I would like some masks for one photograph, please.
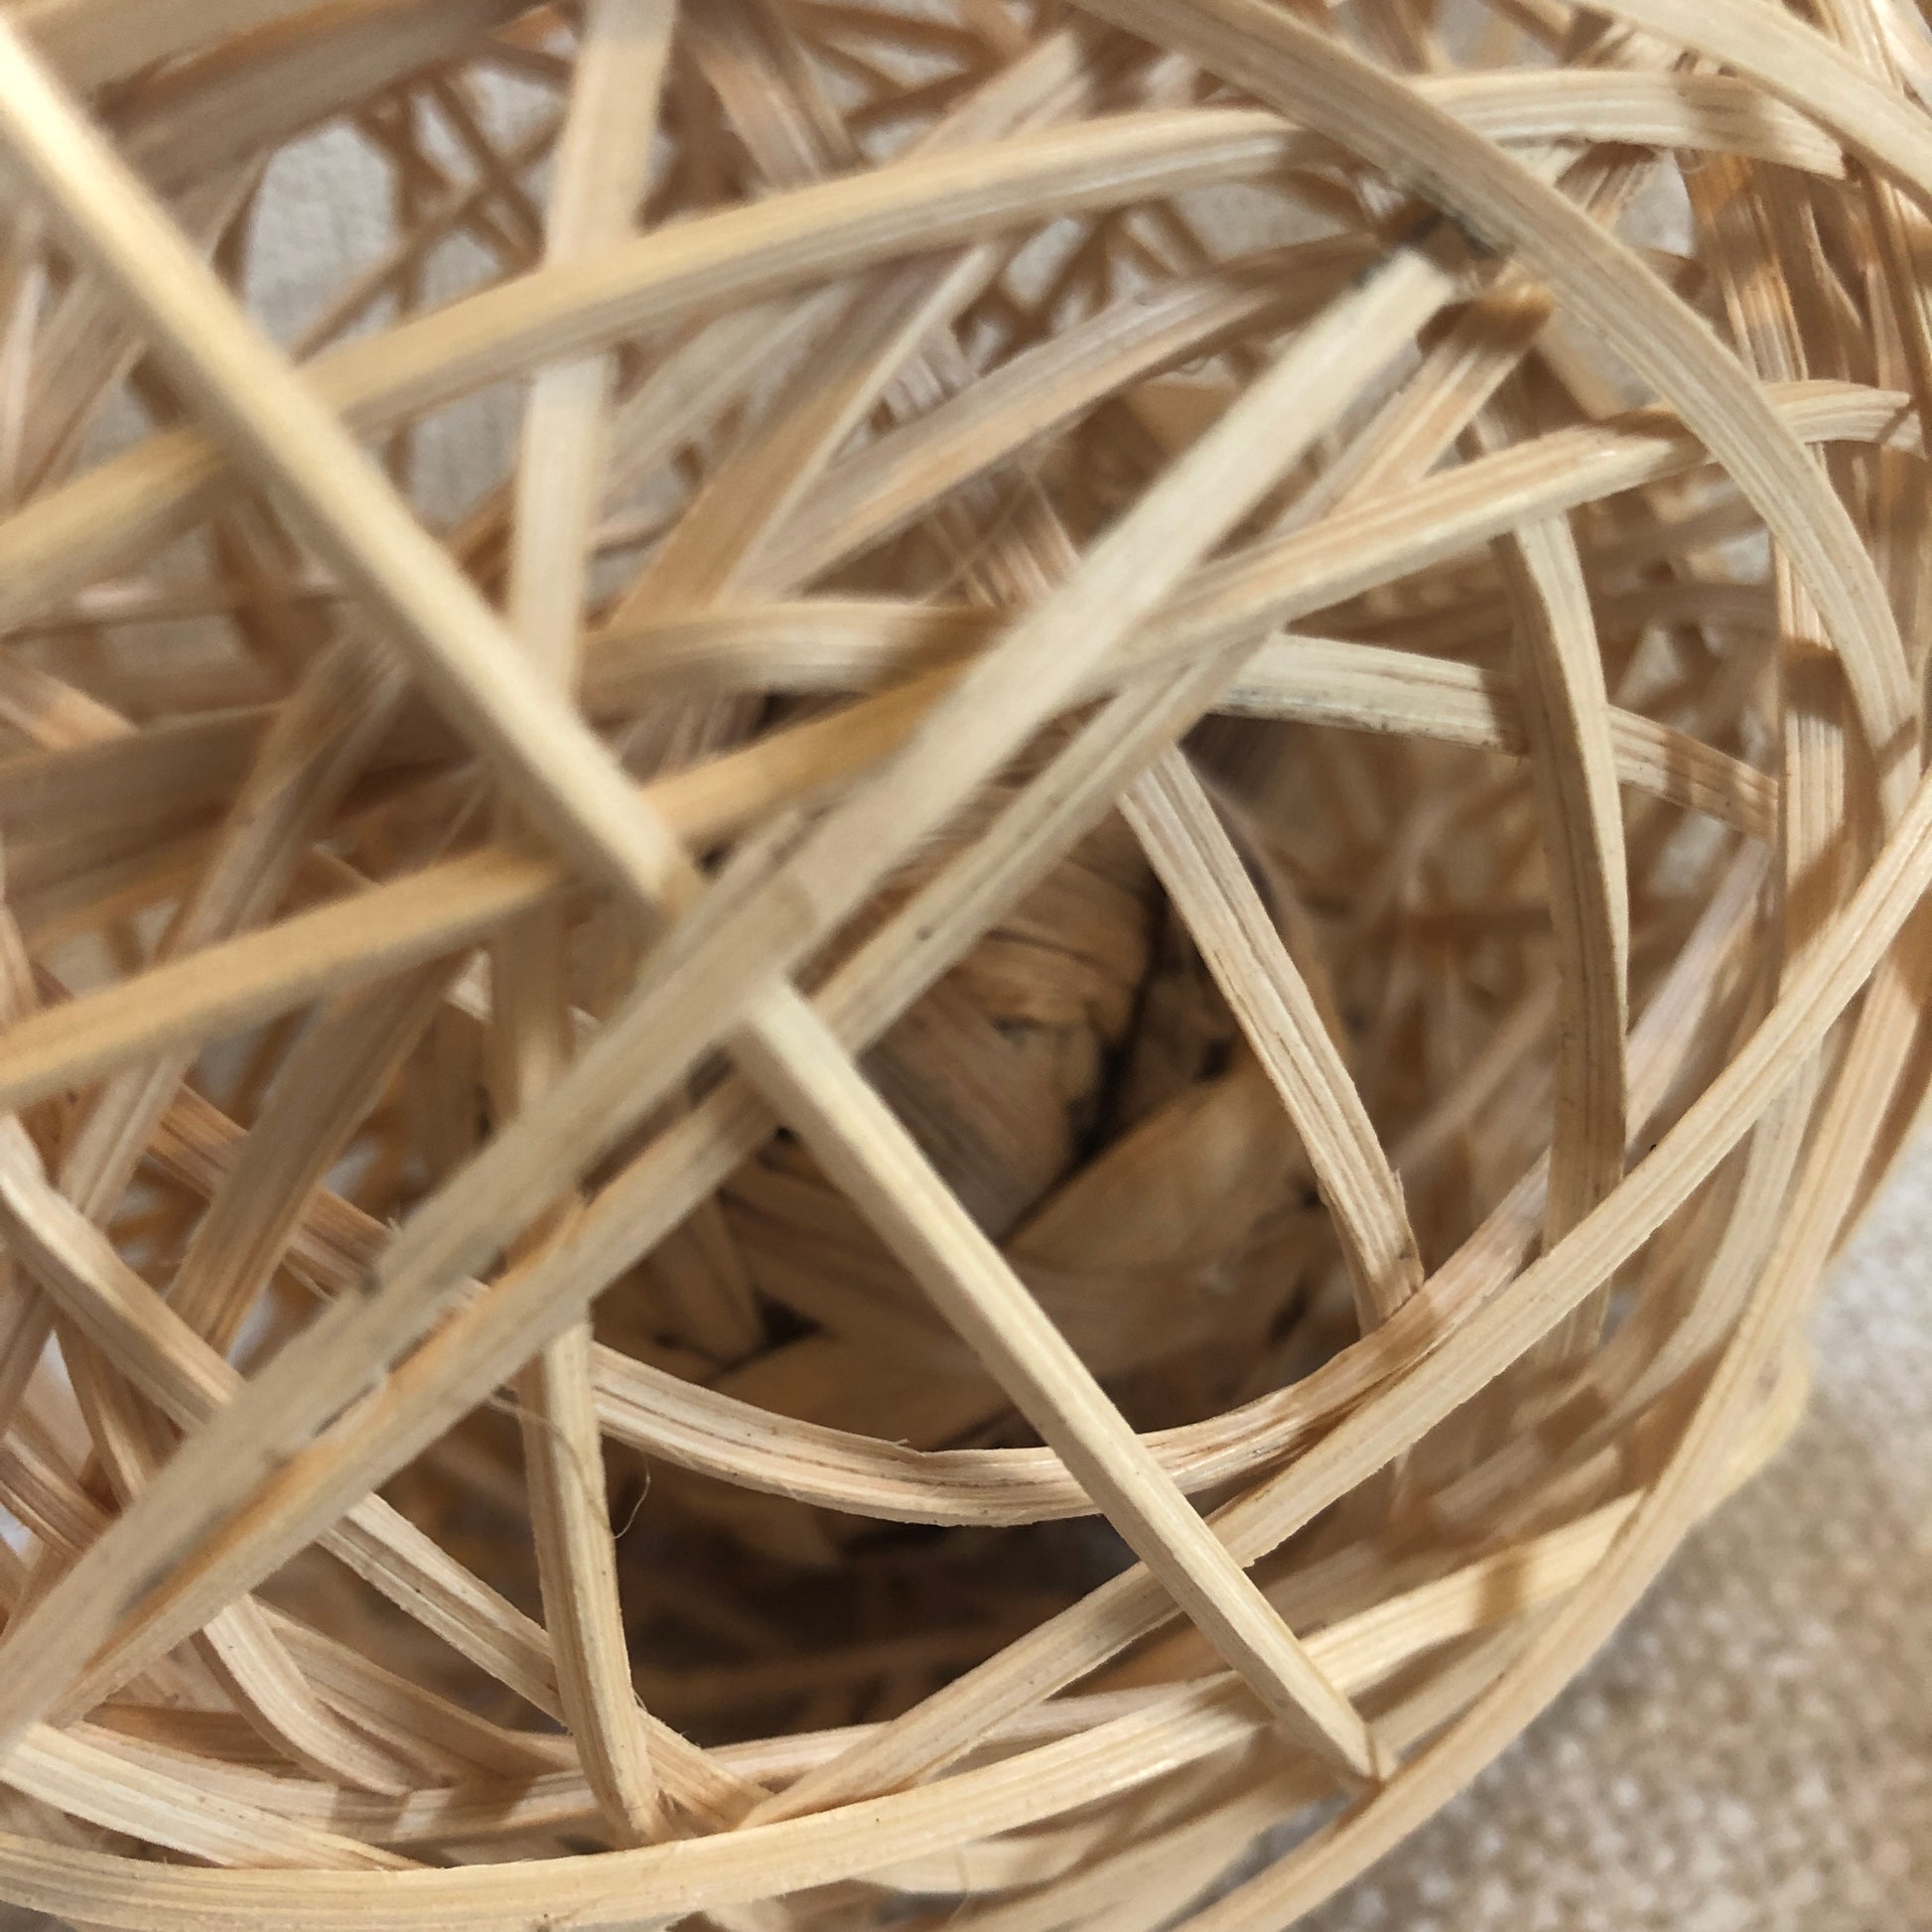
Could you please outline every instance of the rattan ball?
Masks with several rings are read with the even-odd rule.
[[[0,46],[0,1901],[67,1922],[161,1932],[708,1925],[729,1932],[1277,1932],[1360,1871],[1498,1753],[1600,1644],[1693,1523],[1776,1449],[1803,1404],[1806,1307],[1924,1097],[1932,794],[1918,779],[1929,568],[1921,405],[1931,386],[1929,49],[1887,0],[15,0]]]

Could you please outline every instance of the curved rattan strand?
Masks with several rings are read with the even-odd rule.
[[[928,1932],[1273,1932],[1341,1885],[1474,1775],[1578,1670],[1696,1520],[1779,1447],[1803,1404],[1805,1310],[1924,1096],[1932,789],[1920,776],[1931,318],[1924,293],[1932,59],[1895,0],[1617,0],[1602,9],[1382,0],[1334,15],[1256,0],[222,1],[13,0],[0,32],[0,1901],[94,1926],[926,1928]],[[379,238],[293,313],[260,293],[301,193],[330,170],[387,196]]]

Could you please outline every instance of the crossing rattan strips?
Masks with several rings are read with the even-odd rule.
[[[1556,1695],[1703,1513],[1778,1446],[1802,1402],[1805,1306],[1926,1090],[1932,787],[1920,778],[1929,244],[1932,47],[1896,0],[1496,0],[1487,13],[1419,0],[14,0],[0,12],[0,987],[1,1899],[80,1924],[185,1932],[667,1925],[981,1932],[1272,1932],[1346,1880],[1466,1780]],[[331,180],[360,181],[365,247],[295,317],[260,295]]]

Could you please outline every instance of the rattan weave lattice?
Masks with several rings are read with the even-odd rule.
[[[709,1925],[731,1932],[1277,1932],[1429,1814],[1552,1699],[1704,1512],[1779,1445],[1802,1402],[1804,1309],[1926,1092],[1932,785],[1921,779],[1932,257],[1932,44],[1901,0],[10,0],[0,19],[0,1900],[80,1924],[178,1932]]]

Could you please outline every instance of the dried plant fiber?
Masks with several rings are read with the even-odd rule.
[[[1932,1073],[1932,785],[1924,771],[1931,47],[1898,0],[1458,1],[890,0],[13,0],[0,15],[0,1900],[81,1926],[326,1931],[691,1924],[735,1932],[1277,1932],[1417,1828],[1551,1702],[1706,1514],[1778,1449],[1804,1407],[1804,1322],[1823,1272],[1907,1136]]]

